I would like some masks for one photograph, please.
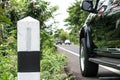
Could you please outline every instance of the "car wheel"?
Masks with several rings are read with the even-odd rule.
[[[92,62],[91,62],[87,59],[89,59],[89,57],[86,44],[85,42],[85,38],[83,38],[81,39],[80,50],[80,66],[81,72],[83,76],[88,77],[96,76],[98,71],[98,64],[96,64]]]

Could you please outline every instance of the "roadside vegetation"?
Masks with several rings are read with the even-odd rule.
[[[17,80],[17,21],[27,16],[30,16],[40,21],[40,26],[41,34],[40,32],[41,39],[40,43],[41,42],[40,46],[41,48],[40,68],[40,73],[41,79],[50,80],[64,80],[68,78],[64,71],[64,65],[66,64],[66,60],[67,58],[62,54],[55,53],[56,49],[57,49],[54,44],[55,42],[55,38],[54,38],[51,26],[52,26],[53,23],[51,23],[51,25],[46,25],[45,22],[50,18],[54,20],[54,16],[51,14],[57,10],[57,6],[49,6],[50,3],[43,0],[35,0],[38,2],[33,2],[26,0],[9,0],[11,1],[6,0],[2,0],[2,2],[0,2],[0,80]]]
[[[64,70],[64,66],[66,65],[66,57],[62,54],[57,54],[56,52],[56,55],[53,51],[52,53],[52,49],[48,49],[47,52],[46,50],[43,56],[43,60],[42,58],[40,65],[41,63],[40,71],[41,69],[41,75],[40,73],[41,77],[41,80],[43,79],[48,80],[63,80],[67,79],[67,76]]]

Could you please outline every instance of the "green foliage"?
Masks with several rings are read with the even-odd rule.
[[[0,55],[0,61],[1,59],[0,63],[1,67],[0,65],[0,80],[15,80],[15,79],[17,76],[17,64],[16,66],[17,62],[17,57],[15,55],[11,55],[5,56]]]
[[[6,29],[6,25],[11,25],[12,23],[9,18],[6,18],[8,17],[4,14],[6,14],[6,10],[5,10],[1,8],[0,9],[0,80],[15,80],[17,76],[17,67],[16,63],[17,64],[16,47],[17,47],[16,44],[16,40],[13,35],[12,35],[5,34],[6,30],[4,29]],[[1,7],[1,3],[0,5]],[[4,36],[6,35],[6,37]]]
[[[10,18],[9,20],[5,15],[4,16],[5,10],[0,8],[0,25],[5,24],[3,23],[11,24]]]
[[[69,34],[67,32],[63,31],[61,31],[60,36],[61,40],[66,41],[64,40],[69,39]]]
[[[66,41],[64,40],[69,39],[69,33],[65,31],[62,29],[58,29],[56,30],[54,35],[55,39],[59,39],[63,41]]]
[[[13,36],[9,36],[11,37],[7,37],[9,38],[5,40],[4,41],[0,46],[0,66],[1,64],[0,69],[0,80],[16,80],[17,74],[17,52],[16,48],[17,48],[16,44],[17,44],[16,40]]]
[[[69,13],[69,17],[64,21],[68,22],[68,25],[71,25],[67,28],[71,31],[70,34],[70,38],[72,38],[72,41],[76,42],[76,40],[78,44],[78,38],[80,29],[83,25],[88,14],[87,12],[83,11],[80,7],[80,5],[81,1],[79,0],[77,1],[70,7],[69,7],[67,12]],[[76,37],[73,37],[74,36]],[[73,40],[73,38],[74,38],[74,39]]]
[[[49,49],[52,50],[52,53],[56,51],[57,48],[55,47],[54,42],[55,42],[52,35],[49,34],[49,32],[47,32],[43,30],[42,30],[40,35],[41,37],[41,42],[40,46],[41,46],[42,53],[45,53],[47,49],[48,51]]]
[[[17,78],[16,79],[17,75],[17,42],[15,38],[14,37],[14,30],[13,32],[7,39],[3,39],[3,41],[0,45],[0,66],[1,64],[0,69],[0,80],[16,80]]]
[[[55,32],[54,37],[56,38],[60,38],[60,33],[64,30],[62,29],[57,29]]]
[[[45,25],[45,20],[46,22],[49,18],[53,18],[52,13],[56,11],[57,9],[57,7],[56,6],[52,7],[48,7],[50,3],[43,0],[37,0],[37,3],[30,3],[27,8],[28,8],[25,14],[25,16],[30,16],[35,18],[40,21],[40,25],[42,25],[40,27],[42,30],[48,27]]]
[[[26,16],[24,16],[27,9],[27,7],[29,3],[24,1],[25,0],[13,0],[9,1],[9,2],[5,9],[5,14],[11,21],[13,23],[11,27],[15,27],[12,29],[16,29],[16,25],[18,20],[24,17]]]
[[[66,77],[67,79],[67,76],[64,71],[63,68],[66,63],[66,57],[62,54],[54,54],[52,53],[52,49],[48,49],[43,56],[43,59],[41,61],[41,65],[40,69],[41,73],[40,71],[41,77],[41,79],[54,80],[65,80]]]
[[[84,21],[86,18],[88,14],[89,13],[87,13],[80,8],[80,4],[81,2],[80,1],[76,1],[71,7],[69,7],[67,12],[69,13],[69,17],[64,21],[68,22],[69,26],[70,24],[72,28],[73,26],[75,30],[76,28],[77,32],[79,30],[82,25],[83,27]],[[78,26],[78,27],[77,28],[77,26]],[[78,29],[78,30],[77,31],[77,29]]]
[[[5,23],[11,24],[10,23],[12,22],[5,16],[0,16],[0,24]]]
[[[70,38],[71,42],[74,42],[74,44],[79,44],[78,41],[79,43],[79,39],[78,34],[73,34],[75,35],[70,35]]]

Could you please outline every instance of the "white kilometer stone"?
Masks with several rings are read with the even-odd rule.
[[[39,68],[40,70],[39,66],[40,67],[39,63],[40,64],[39,60],[40,61],[38,54],[39,56],[40,52],[39,54],[40,50],[40,26],[39,21],[31,17],[27,17],[23,19],[18,21],[17,24],[17,42],[18,48],[17,46],[18,52],[18,80],[40,80],[40,72]]]

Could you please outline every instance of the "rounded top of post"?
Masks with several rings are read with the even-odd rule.
[[[31,17],[31,16],[27,16],[29,17],[26,17],[18,21],[19,22],[40,22],[38,20]]]

